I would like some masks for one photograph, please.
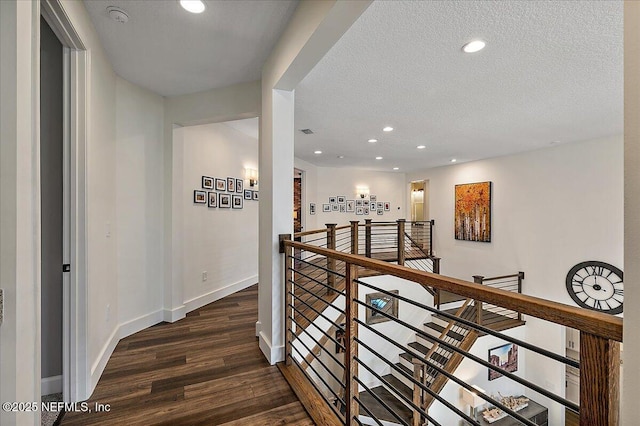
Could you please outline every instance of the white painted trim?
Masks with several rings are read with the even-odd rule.
[[[256,321],[255,328],[256,326],[256,330],[255,333],[256,337],[260,337],[259,336],[262,330],[262,325],[261,321]]]
[[[63,379],[63,375],[57,375],[59,376],[54,376],[41,379],[41,395],[43,396],[57,393],[61,393],[63,385],[62,383]]]
[[[260,331],[259,334],[259,346],[262,352],[267,359],[271,365],[285,360],[285,346],[277,346],[273,347],[269,339],[264,332]]]
[[[158,310],[150,313],[120,324],[119,329],[119,339],[122,339],[159,323],[164,321],[164,310]]]
[[[96,386],[103,372],[105,367],[117,345],[120,339],[118,338],[120,326],[114,327],[114,329],[93,365],[91,371],[90,393],[92,393]]]
[[[172,323],[177,321],[185,317],[187,312],[184,304],[173,309],[163,309],[163,320],[166,322]]]
[[[190,312],[208,304],[221,299],[229,295],[249,287],[257,283],[258,277],[259,276],[256,275],[229,285],[189,300],[185,302],[186,312]]]

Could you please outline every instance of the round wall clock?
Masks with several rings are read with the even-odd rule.
[[[605,262],[595,261],[586,261],[575,265],[568,273],[566,279],[566,288],[571,298],[581,307],[610,314],[618,314],[623,312],[623,272],[618,268]]]

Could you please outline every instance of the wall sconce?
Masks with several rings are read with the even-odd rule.
[[[475,419],[477,412],[477,408],[481,406],[487,402],[477,394],[480,393],[485,394],[484,390],[475,385],[472,386],[478,391],[476,392],[471,391],[465,388],[461,388],[462,392],[462,399],[466,404],[470,406],[470,411],[469,415]]]
[[[258,185],[258,174],[257,170],[248,168],[246,169],[245,170],[245,179],[249,181],[249,187],[253,187]]]
[[[369,196],[369,187],[359,186],[356,188],[356,193],[360,198],[364,198],[368,196]]]

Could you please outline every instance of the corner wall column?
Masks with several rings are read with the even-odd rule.
[[[261,350],[272,364],[284,360],[284,327],[282,314],[284,307],[283,268],[278,251],[280,234],[293,234],[293,221],[290,214],[293,209],[294,129],[294,91],[289,91],[263,88],[263,113],[261,125],[262,132],[259,153],[260,198],[259,213],[259,318],[256,328]]]

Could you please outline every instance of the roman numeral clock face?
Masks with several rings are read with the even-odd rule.
[[[566,288],[571,298],[580,306],[589,309],[615,315],[623,312],[623,274],[621,270],[614,266],[603,262],[595,261],[587,261],[575,265],[568,273],[566,279]]]

